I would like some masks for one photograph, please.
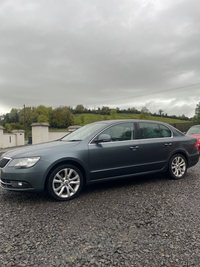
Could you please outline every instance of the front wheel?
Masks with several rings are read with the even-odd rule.
[[[187,171],[187,162],[184,156],[180,154],[175,154],[171,159],[169,165],[169,172],[170,176],[174,179],[179,179],[184,178],[185,175]]]
[[[72,165],[66,164],[58,167],[51,173],[47,182],[47,189],[50,196],[57,200],[61,200],[64,201],[72,199],[76,197],[80,192],[83,186],[83,178],[82,174],[78,168]]]

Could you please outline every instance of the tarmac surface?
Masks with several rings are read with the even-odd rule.
[[[131,266],[148,267],[165,266],[169,267],[200,266],[200,162],[189,170],[185,178],[181,180],[171,180],[165,175],[155,175],[138,177],[93,185],[85,188],[78,198],[67,202],[59,202],[51,200],[45,193],[20,193],[0,190],[0,267],[15,266],[25,267],[30,266],[58,266],[62,267],[83,266]]]

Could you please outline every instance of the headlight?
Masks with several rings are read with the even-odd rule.
[[[39,161],[41,157],[32,157],[28,158],[23,158],[13,159],[9,164],[10,167],[21,168],[29,168],[33,166]]]

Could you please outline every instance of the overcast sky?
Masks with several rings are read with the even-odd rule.
[[[88,108],[96,108],[104,106],[124,108],[134,107],[140,110],[146,106],[152,114],[160,109],[170,115],[184,115],[190,117],[194,116],[196,106],[200,101],[200,0],[74,0],[0,0],[0,114],[10,112],[11,108],[23,108],[23,105],[30,106],[42,105],[55,107],[62,106],[75,106],[81,103]]]

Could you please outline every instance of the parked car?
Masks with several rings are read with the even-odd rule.
[[[198,150],[200,155],[200,125],[194,125],[196,126],[192,126],[186,133],[186,135],[192,136],[196,138],[198,143]]]
[[[185,135],[175,128],[167,124],[159,122],[139,120],[113,120],[111,121],[102,121],[89,124],[56,141],[34,145],[9,151],[2,155],[0,162],[0,184],[3,189],[18,191],[31,191],[40,192],[47,189],[50,196],[58,200],[69,200],[76,197],[80,192],[84,184],[117,178],[161,172],[168,172],[173,179],[180,179],[184,177],[188,168],[194,166],[199,161],[198,146],[197,141],[192,137]]]

